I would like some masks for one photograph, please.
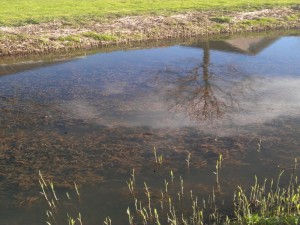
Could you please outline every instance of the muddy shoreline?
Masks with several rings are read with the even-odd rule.
[[[186,38],[200,36],[205,37],[209,35],[242,33],[256,31],[300,29],[300,8],[294,8],[286,7],[244,12],[222,12],[218,11],[200,12],[193,12],[164,16],[134,16],[102,21],[91,21],[85,24],[71,24],[64,21],[54,21],[49,23],[37,24],[33,24],[17,27],[0,27],[0,57],[9,56],[26,56],[32,54],[46,54],[54,52],[60,53],[72,51],[79,49],[93,49],[97,47],[111,46],[118,44],[129,44],[133,42],[179,38]]]

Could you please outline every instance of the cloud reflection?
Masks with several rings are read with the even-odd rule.
[[[139,85],[133,86],[133,80],[121,81],[127,75],[121,73],[119,81],[117,77],[109,82],[104,82],[98,96],[66,103],[69,112],[74,117],[86,120],[87,122],[101,125],[134,127],[143,126],[155,128],[169,128],[192,127],[205,132],[211,132],[217,130],[222,134],[229,135],[236,130],[258,127],[283,117],[296,118],[300,117],[300,77],[284,74],[280,77],[272,69],[266,74],[258,68],[254,68],[255,63],[260,66],[260,55],[249,56],[246,61],[253,62],[250,67],[239,61],[235,64],[225,60],[228,53],[224,54],[224,65],[214,59],[215,54],[211,54],[211,48],[223,49],[223,45],[210,46],[211,42],[201,42],[201,50],[198,59],[193,49],[193,63],[187,63],[184,68],[182,58],[180,64],[173,63],[170,67],[164,69],[160,68],[153,68],[149,71],[144,70],[141,77],[138,71],[131,71],[131,79],[139,78]],[[264,46],[268,49],[271,44],[280,45],[280,41],[274,43],[274,39],[266,39],[256,38],[260,47]],[[260,54],[264,48],[259,49],[255,54]],[[234,58],[241,59],[240,56],[230,55]],[[273,65],[271,61],[265,63],[271,66]],[[226,52],[229,49],[227,42]],[[253,47],[253,42],[248,46]],[[236,51],[237,46],[232,49]],[[190,59],[188,55],[184,57]],[[288,69],[284,67],[282,71]]]

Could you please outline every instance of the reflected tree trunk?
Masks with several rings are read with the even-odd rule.
[[[222,74],[218,74],[213,76],[210,71],[210,53],[209,42],[210,41],[206,40],[203,46],[203,55],[202,62],[197,65],[192,71],[182,78],[178,79],[174,89],[168,92],[168,102],[171,102],[170,110],[180,112],[186,112],[189,116],[198,120],[212,120],[220,118],[225,114],[227,107],[231,105],[231,98],[230,94],[223,90],[221,86],[216,81],[216,77],[222,77]],[[227,102],[228,98],[230,100]]]

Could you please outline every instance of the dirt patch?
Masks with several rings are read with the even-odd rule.
[[[241,12],[222,12],[218,11],[200,12],[192,12],[167,16],[130,16],[107,21],[91,21],[83,25],[77,24],[71,24],[64,21],[55,21],[48,23],[29,25],[17,27],[0,27],[0,56],[14,55],[39,54],[47,53],[56,51],[61,52],[77,49],[88,49],[100,46],[122,43],[128,43],[132,41],[141,41],[207,35],[226,33],[235,33],[251,31],[262,31],[266,30],[300,28],[300,9],[296,8],[276,8],[274,9],[265,9],[257,11]]]

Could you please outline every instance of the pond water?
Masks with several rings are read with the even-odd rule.
[[[184,181],[184,195],[189,195],[191,189],[200,199],[211,195],[216,182],[215,167],[220,153],[223,158],[218,198],[223,204],[223,212],[230,211],[230,203],[238,185],[250,188],[256,174],[260,180],[276,178],[281,171],[286,170],[281,183],[287,182],[289,173],[294,167],[294,159],[300,155],[300,38],[297,34],[281,36],[270,34],[252,36],[187,40],[172,46],[98,53],[50,63],[8,64],[0,66],[0,155],[0,224],[18,225],[23,224],[46,224],[48,205],[40,193],[39,170],[46,180],[52,181],[60,201],[56,215],[59,224],[67,224],[67,212],[77,218],[80,211],[85,225],[102,224],[106,216],[110,217],[115,225],[129,223],[126,211],[128,206],[133,210],[134,204],[126,183],[130,179],[133,167],[136,181],[136,194],[144,195],[144,180],[150,187],[154,204],[158,204],[161,189],[165,190],[165,178],[169,183],[170,193],[173,189],[175,198],[178,193],[174,190],[180,186],[180,176]],[[170,170],[174,173],[176,185],[170,182]],[[156,163],[154,148],[162,163]],[[74,181],[79,189],[79,198],[74,187]]]

